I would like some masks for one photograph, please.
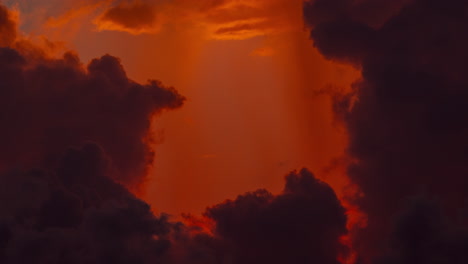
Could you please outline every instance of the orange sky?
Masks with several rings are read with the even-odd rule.
[[[283,185],[283,175],[292,170],[308,167],[342,194],[346,181],[339,171],[327,170],[333,160],[342,156],[346,142],[345,135],[334,122],[329,97],[319,93],[328,87],[345,89],[359,74],[349,67],[332,63],[323,59],[313,47],[302,22],[302,0],[292,0],[156,1],[136,1],[155,13],[147,15],[141,30],[134,30],[127,27],[139,22],[127,19],[119,25],[116,21],[105,21],[106,10],[116,6],[110,1],[83,1],[49,2],[52,6],[33,9],[26,1],[5,1],[19,10],[24,34],[44,35],[53,41],[63,42],[65,47],[77,50],[84,62],[106,53],[120,57],[130,77],[143,82],[150,78],[160,79],[164,84],[176,87],[189,100],[182,109],[164,114],[156,120],[153,130],[162,143],[157,146],[154,172],[149,177],[144,196],[156,210],[177,215],[182,212],[199,213],[207,206],[258,188],[267,188],[276,194]]]

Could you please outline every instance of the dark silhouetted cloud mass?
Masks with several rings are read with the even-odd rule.
[[[62,59],[53,59],[37,54],[33,54],[10,41],[11,46],[0,47],[0,78],[2,82],[0,92],[0,145],[2,149],[0,156],[0,170],[4,171],[18,167],[43,167],[50,168],[61,154],[70,146],[78,146],[84,141],[94,141],[104,148],[111,159],[116,170],[113,175],[117,180],[130,184],[139,183],[153,160],[153,153],[148,143],[152,140],[149,131],[151,118],[165,109],[179,108],[185,99],[172,88],[167,88],[157,81],[149,81],[145,86],[129,80],[118,58],[108,55],[92,60],[86,68],[82,64],[76,55],[70,52],[65,54]],[[2,7],[0,15],[5,23],[0,26],[1,30],[7,32],[14,31],[14,22],[8,19],[8,11]]]
[[[340,244],[339,238],[347,234],[345,209],[341,205],[334,192],[329,186],[315,178],[309,171],[304,169],[297,173],[292,173],[286,176],[286,182],[284,192],[276,196],[265,190],[259,190],[239,196],[233,201],[229,200],[221,204],[208,208],[205,215],[216,222],[215,237],[221,240],[223,245],[227,245],[227,251],[225,256],[232,256],[232,263],[325,263],[339,263],[336,256],[346,256],[347,248]]]
[[[460,0],[438,1],[433,0],[391,1],[316,0],[304,3],[304,17],[311,29],[311,36],[317,49],[328,59],[352,64],[362,70],[362,78],[353,85],[354,92],[347,96],[337,96],[335,103],[336,113],[344,122],[349,134],[348,154],[356,161],[348,168],[349,175],[362,191],[364,195],[355,201],[368,215],[368,227],[357,235],[355,245],[364,254],[371,258],[388,248],[388,238],[394,229],[394,219],[413,196],[422,194],[440,201],[440,212],[452,220],[459,219],[459,212],[466,204],[468,196],[468,107],[468,79],[466,74],[468,53],[468,2]],[[454,259],[449,252],[429,258],[415,252],[427,252],[431,249],[414,248],[419,242],[410,241],[418,235],[404,234],[413,230],[399,226],[398,243],[403,247],[408,243],[405,254],[414,255],[403,260],[389,263],[462,263],[467,260],[466,249],[463,258]],[[416,212],[407,214],[407,219],[411,218],[415,229],[432,228],[426,232],[430,238],[433,226],[426,221],[436,221],[437,215],[430,216],[431,211],[422,212],[420,207],[415,207]]]

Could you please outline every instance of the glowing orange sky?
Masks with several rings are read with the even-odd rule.
[[[214,8],[203,4],[214,3],[209,1],[185,1],[179,0],[163,6],[165,24],[157,24],[158,29],[131,34],[116,27],[99,28],[99,9],[111,2],[78,1],[57,8],[56,14],[47,16],[42,11],[24,12],[24,1],[15,1],[28,30],[36,34],[42,34],[55,41],[65,41],[67,48],[76,49],[84,61],[108,53],[121,58],[129,76],[138,81],[155,78],[178,89],[189,100],[181,110],[165,113],[158,118],[153,129],[164,141],[156,147],[156,161],[154,171],[148,181],[145,197],[157,210],[177,215],[182,212],[199,213],[207,206],[256,188],[267,188],[276,194],[283,185],[283,175],[292,170],[308,167],[340,193],[347,183],[341,172],[326,170],[334,159],[342,156],[347,138],[334,122],[329,97],[318,93],[329,86],[346,88],[359,74],[349,67],[332,63],[323,59],[313,47],[302,22],[302,0],[258,0],[250,1],[232,0],[218,1],[223,4]],[[42,21],[41,26],[30,25],[32,20]]]

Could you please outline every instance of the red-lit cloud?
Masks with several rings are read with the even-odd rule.
[[[161,26],[161,13],[158,12],[157,7],[151,4],[138,1],[131,3],[121,3],[108,9],[94,21],[99,31],[106,30],[123,31],[132,34],[152,33],[156,33]]]
[[[280,9],[284,2],[276,0],[274,1],[225,1],[217,5],[208,6],[203,6],[199,11],[204,22],[208,27],[212,38],[219,39],[243,39],[275,33],[284,30],[290,25],[291,21],[287,21],[287,13]]]
[[[99,1],[92,4],[78,3],[69,11],[65,15],[61,15],[56,18],[49,18],[47,25],[55,27],[63,25],[81,16],[95,16],[93,20],[97,30],[102,31],[121,31],[136,35],[143,34],[155,34],[169,25],[189,26],[195,28],[203,28],[208,39],[245,39],[284,31],[302,23],[300,17],[291,16],[290,5],[287,0],[272,0],[241,1],[237,0],[215,1],[204,0],[200,1],[190,1],[178,0],[169,2],[153,0],[133,0],[131,1]]]

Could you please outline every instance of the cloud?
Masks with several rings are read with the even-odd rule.
[[[64,13],[56,17],[52,16],[47,18],[45,24],[48,27],[61,27],[67,24],[76,19],[88,16],[104,5],[106,3],[103,1],[96,1],[93,3],[89,3],[83,2],[73,7]]]
[[[290,28],[292,23],[299,23],[298,19],[290,19],[298,14],[292,15],[293,11],[288,1],[284,0],[264,1],[266,0],[246,1],[233,0],[215,1],[204,0],[200,1],[190,1],[178,0],[174,1],[138,0],[130,1],[101,1],[95,4],[76,8],[65,15],[56,19],[49,19],[49,24],[58,24],[82,13],[100,12],[94,23],[98,31],[120,31],[136,35],[143,34],[157,34],[166,26],[171,25],[193,28],[203,28],[208,38],[224,40],[229,39],[244,39],[278,33]]]
[[[240,195],[235,199],[226,201],[208,208],[204,214],[204,219],[199,220],[189,217],[191,225],[181,226],[183,232],[179,232],[170,254],[181,263],[230,263],[235,264],[248,263],[331,263],[336,264],[340,263],[338,258],[345,256],[349,253],[349,249],[340,242],[340,237],[347,234],[346,223],[347,219],[345,210],[341,205],[334,192],[328,185],[315,178],[308,170],[304,169],[299,172],[292,172],[285,177],[286,182],[283,192],[277,195],[272,194],[266,190],[262,189]],[[209,232],[203,231],[208,228]]]
[[[0,132],[0,143],[2,150],[0,157],[0,170],[5,171],[19,166],[52,168],[59,157],[69,146],[76,146],[85,141],[94,141],[105,149],[117,169],[115,174],[116,180],[132,185],[140,183],[153,159],[153,153],[150,146],[151,137],[149,129],[153,116],[166,109],[173,109],[181,106],[185,99],[172,88],[163,86],[160,82],[152,80],[145,85],[129,80],[118,58],[108,55],[93,60],[85,67],[74,53],[68,52],[60,59],[48,58],[45,52],[24,40],[19,40],[8,47],[0,48],[0,77],[2,81],[0,92],[0,122],[3,128]],[[1,27],[11,27],[10,23],[4,23]]]
[[[215,239],[222,240],[219,244],[226,245],[224,257],[229,257],[229,263],[338,263],[338,256],[347,254],[347,248],[340,243],[339,238],[347,233],[345,209],[341,205],[334,192],[329,186],[317,179],[308,170],[304,169],[299,172],[293,172],[286,176],[285,188],[281,194],[275,196],[264,189],[238,196],[235,200],[230,200],[207,209],[205,216],[215,221]]]
[[[407,201],[405,206],[398,216],[392,233],[391,248],[387,254],[376,260],[376,264],[407,263],[461,263],[465,262],[468,255],[468,230],[458,223],[449,220],[438,203],[425,197],[413,197]]]
[[[311,36],[317,49],[328,59],[343,63],[350,63],[362,70],[362,78],[353,85],[353,94],[335,97],[335,110],[347,129],[349,136],[348,154],[355,160],[348,168],[348,174],[363,192],[363,196],[356,198],[356,202],[368,215],[368,227],[356,235],[355,246],[369,259],[384,251],[387,247],[393,224],[393,216],[401,211],[402,201],[421,192],[427,193],[429,197],[439,197],[444,212],[451,216],[463,206],[468,196],[466,137],[468,129],[468,112],[465,106],[468,99],[468,80],[464,71],[468,54],[465,47],[468,43],[467,2],[458,0],[442,1],[423,0],[407,1],[380,1],[378,6],[375,1],[318,0],[305,2],[304,17],[311,29]],[[409,263],[423,263],[419,255]]]
[[[236,39],[241,40],[264,35],[272,33],[275,31],[270,25],[268,20],[261,19],[259,20],[250,20],[235,22],[231,24],[223,24],[220,26],[215,26],[217,27],[212,33],[212,38],[217,39],[223,40]]]
[[[8,264],[27,263],[33,261],[37,263],[165,263],[169,264],[218,263],[278,263],[293,262],[338,264],[338,257],[348,253],[348,249],[340,243],[340,237],[347,233],[345,210],[330,187],[317,179],[306,169],[287,175],[284,191],[278,195],[274,195],[265,190],[248,193],[209,208],[205,212],[205,219],[200,222],[194,221],[192,226],[170,221],[166,215],[155,216],[151,211],[149,205],[133,196],[125,187],[113,181],[111,175],[113,171],[112,164],[103,149],[93,143],[86,143],[80,147],[67,149],[56,170],[47,172],[42,170],[20,171],[0,174],[0,262]],[[208,226],[213,231],[202,229],[204,225]]]
[[[108,177],[111,170],[108,158],[100,147],[95,144],[88,143],[79,148],[71,148],[66,152],[59,165],[58,169],[53,172],[47,172],[42,170],[20,171],[0,174],[1,189],[0,232],[0,262],[10,264],[34,262],[35,263],[147,263],[160,260],[170,246],[169,233],[175,224],[169,222],[166,216],[154,216],[147,204],[136,198],[121,185],[116,183]]]
[[[159,29],[161,25],[161,14],[157,12],[157,7],[152,4],[139,1],[135,1],[131,3],[123,2],[109,8],[99,17],[95,21],[98,30],[102,31],[106,30],[121,31],[136,35],[146,33],[156,33]]]
[[[2,32],[9,33],[7,40],[0,49],[0,122],[2,126],[0,133],[0,143],[2,150],[0,157],[0,262],[8,264],[31,263],[149,263],[160,262],[170,247],[170,233],[178,224],[171,223],[165,215],[154,216],[149,205],[135,197],[124,185],[133,186],[140,183],[145,176],[147,168],[152,162],[151,136],[149,130],[152,117],[164,110],[180,107],[185,99],[172,88],[167,88],[155,80],[142,85],[128,79],[119,59],[108,55],[93,60],[85,67],[74,53],[68,52],[61,58],[51,58],[40,48],[18,36],[13,14],[0,4],[0,26]]]

